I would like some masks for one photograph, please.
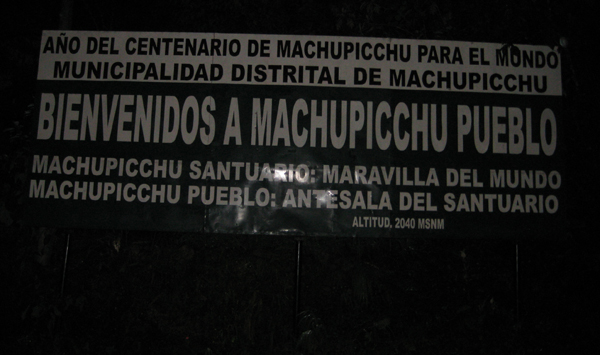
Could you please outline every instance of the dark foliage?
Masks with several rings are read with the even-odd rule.
[[[0,43],[0,216],[2,303],[2,354],[500,354],[588,354],[599,348],[594,291],[599,272],[599,254],[592,246],[596,189],[590,172],[598,171],[596,92],[590,73],[592,58],[592,1],[529,0],[525,1],[375,0],[362,1],[178,0],[157,4],[144,1],[98,0],[74,1],[73,30],[184,31],[340,35],[461,40],[558,46],[561,36],[569,40],[563,54],[565,140],[568,146],[566,188],[571,196],[564,207],[569,210],[570,235],[561,240],[531,240],[524,236],[507,236],[505,240],[355,239],[340,238],[302,239],[300,313],[295,317],[297,242],[293,237],[215,235],[108,230],[57,230],[23,227],[21,221],[40,30],[57,28],[61,1],[24,1],[7,4],[0,18],[5,26]]]
[[[574,353],[592,345],[592,330],[581,327],[582,322],[595,320],[588,310],[585,281],[597,271],[598,264],[592,255],[561,242],[519,242],[519,270],[517,279],[514,241],[368,239],[306,239],[302,241],[301,308],[294,334],[294,301],[296,240],[286,237],[177,234],[107,231],[44,231],[45,236],[41,245],[37,235],[3,236],[3,278],[8,286],[7,314],[12,323],[3,346],[12,353],[51,354],[71,353],[218,354],[240,353],[391,354],[399,353],[432,354],[446,353],[467,354]],[[67,234],[71,233],[64,291],[61,287]]]

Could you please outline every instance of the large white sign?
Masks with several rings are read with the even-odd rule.
[[[31,223],[67,227],[98,227],[242,233],[365,236],[429,235],[434,236],[504,236],[516,233],[553,235],[563,231],[562,184],[563,145],[560,96],[562,91],[559,53],[549,47],[482,43],[334,37],[232,34],[47,31],[43,34],[38,75],[40,92],[28,194]]]

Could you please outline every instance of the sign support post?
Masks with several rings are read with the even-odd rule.
[[[301,276],[301,254],[302,244],[303,238],[297,238],[296,241],[297,243],[296,272],[294,306],[293,329],[293,333],[295,337],[297,330],[298,317],[299,311],[300,298]]]
[[[517,240],[515,249],[515,253],[516,279],[516,321],[519,322],[520,312],[519,285],[519,247],[518,240]]]
[[[67,234],[66,248],[65,252],[63,270],[61,286],[61,291],[60,296],[62,300],[62,298],[64,293],[64,289],[66,277],[67,264],[69,251],[70,241],[70,233]]]

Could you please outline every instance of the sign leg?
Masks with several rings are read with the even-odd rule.
[[[301,268],[301,258],[302,242],[302,238],[297,238],[297,248],[296,271],[296,277],[295,290],[294,305],[293,328],[294,337],[295,336],[297,329],[298,318],[299,312],[300,296]]]
[[[64,292],[65,281],[66,277],[66,273],[68,257],[70,241],[70,233],[67,234],[66,248],[65,253],[63,270],[61,286],[61,291],[60,295],[61,299],[62,299]]]

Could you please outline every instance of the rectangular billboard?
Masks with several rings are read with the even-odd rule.
[[[39,91],[28,193],[28,222],[37,225],[76,228],[111,228],[220,233],[331,236],[379,236],[498,237],[510,235],[557,235],[564,231],[562,164],[565,143],[562,135],[560,54],[545,46],[374,38],[245,34],[45,31],[42,36],[38,75]]]

